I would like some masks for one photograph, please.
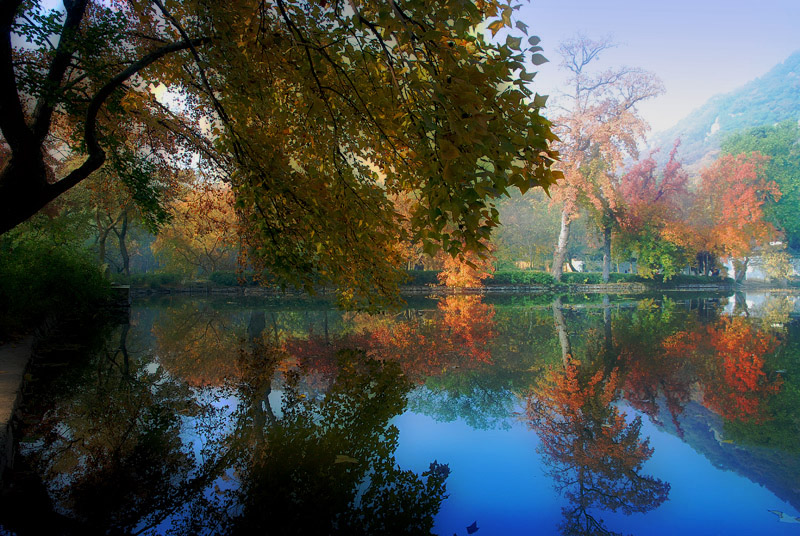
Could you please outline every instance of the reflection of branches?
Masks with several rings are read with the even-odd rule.
[[[666,500],[670,485],[655,478],[641,475],[642,464],[653,455],[648,440],[640,440],[641,421],[639,417],[628,423],[625,417],[613,403],[619,396],[619,380],[616,368],[609,373],[581,366],[580,362],[572,360],[561,370],[552,369],[527,397],[526,413],[529,424],[542,440],[541,451],[544,455],[557,488],[562,491],[573,507],[564,509],[565,520],[561,527],[564,534],[608,534],[588,512],[594,507],[627,513],[650,511]]]
[[[247,380],[241,406],[237,412],[234,436],[225,440],[232,445],[240,488],[232,494],[232,500],[240,505],[224,532],[234,534],[251,534],[267,525],[278,534],[348,534],[429,533],[444,492],[444,481],[449,471],[446,466],[435,464],[421,477],[397,467],[393,454],[397,444],[398,430],[388,422],[404,409],[404,398],[410,386],[396,365],[383,365],[365,358],[363,353],[341,351],[339,357],[338,374],[324,397],[310,397],[301,392],[302,373],[290,372],[283,387],[283,402],[278,416],[270,410],[271,418],[262,418],[265,398],[260,388],[250,389],[251,384],[266,386],[268,382]],[[254,363],[259,361],[257,349]]]

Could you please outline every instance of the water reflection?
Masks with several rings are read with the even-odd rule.
[[[44,413],[45,417],[27,430],[27,436],[40,438],[25,450],[28,465],[40,474],[52,499],[55,525],[43,527],[40,520],[24,519],[14,528],[23,532],[56,534],[113,533],[252,534],[267,527],[272,534],[429,534],[444,494],[449,469],[445,463],[433,463],[420,475],[399,467],[392,456],[397,446],[397,430],[389,421],[404,410],[410,385],[397,364],[379,362],[358,351],[338,350],[334,375],[324,391],[311,389],[303,366],[287,369],[287,354],[258,329],[214,357],[231,363],[220,369],[193,371],[179,378],[175,373],[192,370],[182,363],[201,363],[209,359],[201,349],[205,340],[214,353],[224,347],[217,337],[221,331],[209,328],[217,321],[193,316],[192,322],[175,322],[191,341],[183,351],[163,344],[164,323],[155,330],[157,347],[164,352],[169,368],[107,349],[83,364],[81,377],[70,379],[74,394],[57,400]],[[128,327],[119,330],[119,348],[127,348]],[[274,384],[281,386],[278,399],[272,396]],[[209,389],[209,377],[218,381]],[[221,376],[215,371],[234,372]]]
[[[283,401],[279,416],[271,410],[267,382],[255,387],[249,380],[234,418],[236,425],[234,436],[225,441],[238,446],[232,461],[239,484],[230,494],[230,501],[237,506],[223,534],[253,534],[267,527],[274,534],[429,534],[444,494],[448,467],[434,462],[422,476],[400,468],[392,457],[397,445],[397,429],[387,423],[403,410],[409,386],[396,365],[378,363],[359,352],[342,350],[337,355],[337,375],[324,396],[312,397],[304,394],[301,384],[302,374],[296,371],[289,373],[283,387]],[[255,345],[253,356],[256,362],[264,362],[265,346]]]
[[[188,300],[134,307],[130,325],[119,326],[103,350],[70,365],[67,374],[58,374],[46,363],[36,369],[35,393],[26,403],[24,459],[48,493],[52,524],[50,533],[102,533],[248,534],[268,525],[275,534],[430,533],[434,528],[450,470],[444,455],[431,456],[417,473],[400,466],[394,456],[400,440],[392,419],[410,410],[443,422],[459,421],[479,430],[512,429],[521,418],[540,442],[527,456],[540,457],[561,508],[561,534],[614,534],[620,520],[602,522],[615,512],[642,516],[672,499],[668,480],[647,467],[658,447],[645,432],[648,423],[681,438],[717,466],[729,468],[772,490],[779,497],[799,506],[800,385],[800,327],[793,318],[794,300],[784,295],[754,302],[743,296],[678,301],[664,298],[623,301],[607,296],[591,299],[531,297],[490,302],[479,296],[451,296],[418,304],[399,313],[370,316],[318,307]]]
[[[562,350],[562,364],[549,369],[532,388],[526,398],[526,420],[542,441],[540,449],[556,487],[570,503],[562,509],[564,519],[560,527],[563,535],[615,534],[605,528],[593,512],[597,509],[626,513],[646,512],[657,507],[667,499],[670,485],[660,480],[643,474],[642,467],[653,453],[648,440],[641,437],[641,417],[629,421],[616,404],[621,396],[621,379],[612,337],[610,301],[606,296],[603,302],[603,333],[591,334],[582,361],[574,357],[561,301],[557,298],[552,305],[554,321]]]

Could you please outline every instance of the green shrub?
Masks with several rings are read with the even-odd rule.
[[[222,271],[210,273],[209,280],[216,285],[228,287],[243,286],[252,286],[256,284],[254,280],[254,274],[250,273],[242,273],[234,271]]]
[[[416,286],[439,285],[438,274],[441,273],[437,270],[407,270],[408,279],[403,285]]]
[[[107,303],[112,295],[110,283],[96,265],[91,254],[87,251],[34,240],[24,240],[12,245],[7,241],[0,249],[0,337],[4,338],[13,332],[33,329],[50,314],[67,315],[93,314],[101,304]]]
[[[498,271],[493,274],[491,279],[486,281],[486,285],[553,285],[554,279],[549,273],[536,271],[509,270],[507,271]]]
[[[133,287],[157,289],[169,287],[179,286],[183,281],[183,275],[178,273],[166,272],[148,272],[146,273],[138,273],[132,274],[127,278],[120,279],[119,282],[130,284]]]
[[[594,272],[566,272],[562,274],[561,282],[569,284],[598,284],[602,283],[602,274]]]

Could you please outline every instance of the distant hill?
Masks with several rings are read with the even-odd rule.
[[[702,106],[680,121],[670,129],[654,134],[649,143],[652,148],[662,147],[659,157],[666,158],[675,139],[681,138],[680,156],[683,162],[690,167],[714,156],[719,150],[721,140],[731,133],[747,128],[773,124],[790,119],[800,119],[800,51],[796,51],[786,60],[762,76],[729,93],[714,96]]]

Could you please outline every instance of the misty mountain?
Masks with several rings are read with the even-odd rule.
[[[732,133],[748,128],[773,124],[790,119],[800,119],[800,51],[796,51],[782,63],[777,65],[764,75],[731,92],[715,96],[669,129],[655,134],[651,137],[649,146],[662,149],[658,157],[666,159],[675,138],[681,138],[680,157],[686,165],[697,164],[716,155],[719,150],[721,140]]]

